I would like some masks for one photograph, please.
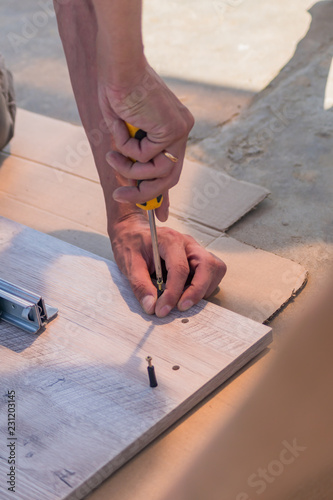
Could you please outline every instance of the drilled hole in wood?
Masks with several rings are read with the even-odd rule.
[[[181,320],[182,323],[186,323],[189,322],[189,319],[185,318]]]
[[[174,370],[179,370],[180,368],[180,366],[179,365],[175,365],[171,368]]]

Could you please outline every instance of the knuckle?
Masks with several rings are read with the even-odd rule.
[[[191,112],[187,109],[185,110],[187,111],[186,115],[187,129],[189,133],[191,129],[192,129],[195,123],[195,121],[194,117]]]
[[[221,279],[222,279],[224,275],[225,275],[227,271],[227,267],[225,263],[222,261],[220,261],[219,266],[219,274],[221,275]]]
[[[186,241],[186,244],[196,247],[200,247],[201,248],[198,242],[189,234],[184,234],[184,237]]]
[[[117,134],[114,134],[112,137],[115,148],[116,151],[120,152],[124,147],[124,143],[121,139]]]
[[[177,264],[177,275],[178,275],[180,279],[186,280],[189,274],[190,270],[188,263],[182,262]]]
[[[183,119],[178,121],[176,126],[173,129],[177,138],[181,138],[188,135],[189,129],[188,124],[186,120]]]
[[[174,230],[168,227],[163,227],[165,228],[160,228],[160,231],[163,236],[168,243],[172,243],[173,242],[179,237],[179,233],[178,233]]]
[[[209,258],[209,262],[208,262],[210,266],[211,272],[216,278],[217,279],[221,280],[225,274],[227,270],[227,266],[226,265],[222,260],[211,253],[209,253],[210,257]]]

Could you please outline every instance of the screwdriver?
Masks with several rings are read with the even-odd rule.
[[[153,257],[154,261],[157,284],[157,294],[159,298],[162,295],[163,291],[163,277],[162,272],[161,261],[158,249],[158,243],[155,219],[155,209],[161,206],[164,197],[160,195],[152,200],[142,203],[138,203],[137,206],[142,209],[147,211],[149,220],[150,229],[152,241]],[[147,136],[146,132],[129,124],[130,123],[125,122],[131,137],[140,140]],[[137,180],[137,186],[139,186],[142,180]],[[137,160],[131,159],[134,163]]]

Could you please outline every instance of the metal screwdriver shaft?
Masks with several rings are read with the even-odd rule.
[[[163,277],[162,272],[161,261],[158,248],[158,244],[156,228],[155,219],[155,215],[154,210],[149,210],[148,213],[149,219],[150,229],[152,240],[153,257],[154,261],[158,293],[158,297],[162,296],[163,290]]]

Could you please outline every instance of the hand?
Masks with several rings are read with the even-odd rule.
[[[111,126],[114,144],[116,151],[112,151],[107,154],[107,161],[119,174],[130,180],[130,186],[120,187],[114,191],[113,196],[116,201],[127,203],[142,203],[163,194],[164,200],[160,208],[156,210],[157,217],[162,221],[167,220],[169,203],[168,190],[177,184],[180,176],[183,163],[188,135],[194,123],[194,119],[186,107],[181,103],[149,65],[145,63],[141,69],[136,72],[135,77],[126,81],[126,87],[121,89],[112,85],[106,76],[100,75],[98,88],[100,108],[105,119]],[[147,137],[139,141],[130,136],[124,121],[147,132]],[[167,151],[177,158],[178,162],[174,163],[164,155],[162,151]],[[137,179],[146,181],[136,186]],[[136,159],[135,164],[130,158]]]
[[[201,300],[210,296],[219,284],[226,271],[226,267],[223,262],[198,244],[191,236],[182,234],[169,228],[157,228],[160,257],[164,260],[168,272],[165,290],[161,297],[157,300],[157,291],[151,280],[150,276],[154,270],[154,265],[149,224],[145,217],[136,214],[111,226],[110,233],[110,238],[116,262],[123,273],[128,279],[135,295],[145,312],[149,314],[155,314],[159,317],[165,317],[176,305],[180,311],[185,311]],[[190,273],[194,275],[188,288],[184,291],[184,286]]]

